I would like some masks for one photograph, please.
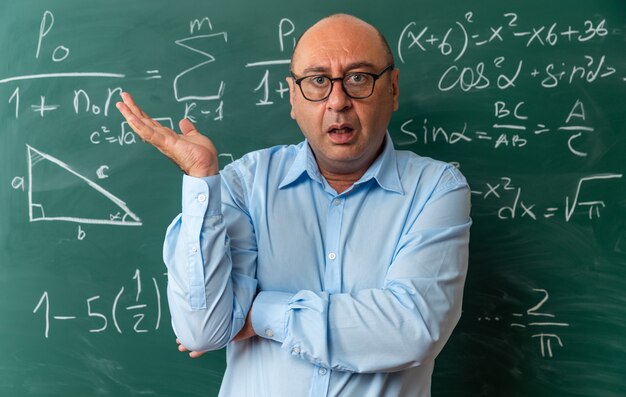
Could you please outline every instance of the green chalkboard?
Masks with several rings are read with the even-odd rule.
[[[252,150],[303,139],[291,118],[285,80],[295,38],[320,17],[337,12],[350,12],[378,26],[390,41],[400,73],[401,102],[388,129],[396,147],[457,164],[471,183],[473,204],[470,266],[461,321],[437,362],[433,382],[433,396],[547,396],[615,397],[626,395],[626,28],[626,5],[622,0],[572,1],[281,1],[48,1],[0,2],[0,396],[216,396],[225,364],[223,352],[214,352],[194,361],[176,350],[165,298],[166,278],[160,251],[165,228],[180,209],[180,172],[151,147],[138,141],[113,106],[120,90],[130,91],[151,116],[173,124],[186,115],[216,142],[222,166]]]

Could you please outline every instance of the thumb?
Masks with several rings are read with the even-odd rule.
[[[181,119],[179,123],[179,127],[183,135],[187,135],[193,132],[197,132],[197,131],[194,125],[189,119],[185,118]]]

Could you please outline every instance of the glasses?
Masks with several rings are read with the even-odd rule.
[[[342,88],[346,95],[355,99],[362,99],[370,97],[374,91],[375,83],[384,73],[394,68],[394,64],[391,64],[377,74],[365,72],[357,72],[349,73],[342,77],[332,78],[322,75],[311,75],[298,78],[292,73],[295,82],[300,88],[301,92],[305,99],[315,102],[326,100],[330,95],[333,89],[335,81],[341,81]]]

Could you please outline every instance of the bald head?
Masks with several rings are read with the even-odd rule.
[[[298,62],[299,52],[308,50],[310,48],[305,45],[300,45],[312,42],[319,44],[319,40],[341,40],[347,36],[356,36],[361,38],[367,46],[374,47],[373,49],[379,51],[384,60],[384,64],[394,64],[394,59],[389,44],[383,35],[378,29],[366,22],[356,17],[346,14],[334,14],[322,19],[305,31],[297,40],[291,59],[291,67],[294,72],[294,62]]]

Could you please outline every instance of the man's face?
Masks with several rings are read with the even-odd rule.
[[[398,70],[391,70],[382,75],[376,82],[373,94],[366,99],[353,99],[346,95],[341,86],[341,81],[335,81],[332,91],[328,99],[318,102],[312,102],[305,99],[293,79],[287,78],[290,88],[291,117],[295,119],[309,143],[315,155],[319,167],[323,174],[328,173],[338,174],[363,173],[379,154],[391,116],[398,106]],[[339,18],[330,18],[315,25],[301,38],[293,58],[292,71],[297,78],[312,75],[324,75],[331,78],[340,77],[352,72],[367,72],[377,74],[390,64],[389,57],[376,31],[370,26],[358,20]]]

